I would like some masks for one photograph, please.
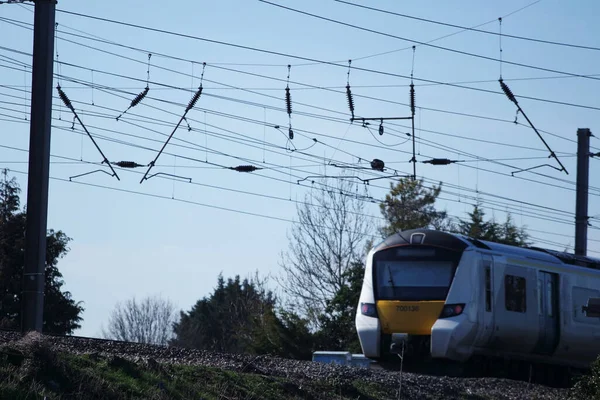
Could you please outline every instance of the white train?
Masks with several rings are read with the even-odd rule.
[[[397,352],[399,346],[424,351],[432,358],[464,362],[475,356],[508,358],[531,363],[552,364],[567,367],[586,369],[600,353],[600,318],[591,318],[583,311],[589,299],[600,297],[600,260],[542,249],[515,247],[433,230],[415,229],[394,234],[369,252],[355,323],[364,355],[373,359],[383,359],[388,355]]]

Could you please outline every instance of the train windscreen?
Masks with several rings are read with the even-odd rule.
[[[451,252],[440,249],[424,248],[414,249],[402,247],[398,247],[385,250],[374,256],[374,282],[376,282],[376,296],[378,300],[424,301],[445,300],[452,282],[460,254],[456,252]]]

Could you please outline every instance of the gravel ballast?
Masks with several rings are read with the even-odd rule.
[[[375,383],[396,390],[401,389],[401,399],[569,399],[571,393],[571,389],[559,389],[513,380],[494,378],[456,378],[422,375],[404,372],[359,368],[266,356],[255,356],[220,353],[175,347],[171,347],[74,337],[60,337],[30,334],[29,340],[40,340],[55,352],[66,352],[74,354],[95,354],[106,357],[119,357],[148,365],[155,362],[166,364],[193,365],[218,368],[239,372],[286,378],[291,382],[300,386],[309,382],[321,381],[329,385],[343,386],[357,380],[367,383]],[[22,334],[14,332],[0,332],[0,345],[23,340]]]

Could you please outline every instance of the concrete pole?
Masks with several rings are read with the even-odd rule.
[[[577,163],[576,198],[576,209],[575,244],[575,255],[587,256],[587,238],[588,214],[588,199],[589,177],[589,139],[592,134],[589,128],[581,128],[577,130],[578,142]]]
[[[45,276],[48,192],[51,131],[54,40],[55,28],[55,0],[35,0],[32,80],[29,157],[27,200],[27,214],[23,288],[21,301],[22,313],[21,329],[23,333],[30,331],[42,332]]]

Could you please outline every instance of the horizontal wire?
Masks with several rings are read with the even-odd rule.
[[[347,65],[306,57],[248,46],[190,35],[142,25],[105,18],[61,9],[57,9],[58,12],[76,16],[83,18],[96,20],[137,29],[150,31],[172,36],[200,41],[257,52],[284,57],[291,58],[320,63],[320,64],[338,67],[347,69]],[[469,86],[457,85],[423,78],[413,77],[415,81],[440,84],[446,86],[498,95],[505,96],[503,92],[470,87]],[[600,110],[600,107],[587,106],[552,100],[542,99],[520,95],[515,97],[554,104],[580,108]],[[365,68],[357,67],[351,67],[355,70],[366,72],[374,74],[407,79],[411,78],[405,75]]]
[[[513,121],[506,120],[482,116],[478,116],[465,113],[460,113],[444,110],[420,107],[420,109],[430,111],[446,113],[484,119],[495,120],[513,124],[516,123]],[[135,59],[104,50],[99,49],[66,39],[60,39],[68,42],[98,51],[139,63],[145,64],[145,62],[140,60]],[[284,82],[284,79],[252,73],[244,71],[237,71],[231,68],[219,67],[214,67],[216,68],[235,72],[239,73],[243,73],[268,79]],[[383,100],[379,98],[357,94],[354,96],[379,101],[383,101],[387,103],[409,106],[408,104],[387,100]],[[573,143],[577,142],[573,139],[569,139],[547,131],[541,130],[539,131]],[[157,68],[166,70],[178,74],[190,77],[192,75],[160,66],[154,66]],[[327,89],[323,87],[309,85],[299,82],[292,82],[293,83],[309,87],[315,89]],[[107,41],[108,43],[121,46],[130,49],[134,49],[138,51],[145,51],[143,50]],[[195,63],[191,60],[185,60],[178,57],[165,56],[165,57]],[[516,124],[529,129],[528,125],[518,122]],[[230,89],[234,89],[245,90],[241,88],[230,87]],[[329,90],[338,93],[344,93],[340,91]],[[171,87],[171,89],[183,89],[179,88]],[[82,38],[89,39],[87,37]]]
[[[453,199],[452,199],[446,199],[450,201],[461,202]],[[553,222],[559,222],[561,221],[551,220]],[[65,131],[69,131],[67,129],[63,128]],[[502,211],[504,210],[500,210],[498,211]],[[573,223],[568,223],[570,224],[571,224]],[[286,181],[285,183],[287,183]],[[567,223],[569,222],[565,222]]]
[[[244,191],[219,186],[196,183],[191,183],[200,186],[255,196],[300,204],[308,206],[309,203],[268,195]],[[268,218],[271,218],[272,216],[219,207],[214,206],[216,208],[228,211],[239,212],[244,214]],[[100,165],[98,163],[87,162],[68,157],[56,155],[51,155],[51,157],[70,160],[80,163]],[[530,236],[530,238],[541,242],[553,244],[558,246],[562,246],[562,244]],[[367,218],[384,219],[381,217],[376,217],[371,215],[352,212],[349,213]],[[23,149],[0,145],[0,147],[23,152],[28,153],[28,149]],[[120,168],[118,168],[126,172],[141,174],[141,172]],[[90,184],[77,181],[74,183],[79,183],[99,187],[103,185]],[[534,231],[540,233],[553,234],[545,231],[526,229],[530,231]],[[200,205],[208,207],[212,207],[212,205],[203,204],[192,202],[194,204]],[[294,223],[294,221],[290,220],[272,217],[276,219]],[[173,178],[165,177],[161,177],[162,179],[169,180],[173,180]],[[67,179],[56,178],[52,178],[60,180],[67,182]],[[460,218],[455,216],[450,215],[450,217],[460,220]],[[588,239],[589,241],[600,242],[600,240]],[[163,197],[169,199],[169,197],[165,196]],[[122,189],[114,189],[118,191]],[[123,191],[132,192],[127,190]]]
[[[526,68],[549,72],[581,78],[593,80],[600,80],[600,78],[587,75],[573,73],[547,68],[505,60],[501,60],[496,58],[468,52],[437,45],[395,35],[371,29],[329,18],[319,15],[296,9],[278,4],[265,0],[257,0],[269,5],[322,20],[336,24],[371,33],[387,37],[409,42],[429,47],[462,55],[495,62],[501,62],[505,64]]]
[[[559,46],[589,50],[600,51],[599,47],[574,44],[540,39],[503,33],[501,34],[497,32],[482,30],[444,22],[399,13],[363,5],[341,0],[332,0],[341,3],[390,15],[398,16],[403,18],[416,20],[433,24],[462,29],[462,30],[475,32],[489,35],[500,36],[503,38],[508,38]]]
[[[495,171],[491,171],[496,173],[498,172]]]
[[[188,184],[231,192],[275,200],[307,206],[315,206],[320,208],[331,209],[320,204],[313,204],[302,201],[260,193],[253,192],[236,189],[220,186],[212,185],[196,182],[181,182],[187,184]],[[66,165],[79,164],[94,165],[101,166],[101,162],[94,162],[79,160],[75,158],[53,154],[49,155],[54,158],[64,159],[69,161],[61,163]],[[384,218],[367,214],[359,213],[352,211],[348,211],[348,213],[359,216],[368,218],[384,220]],[[20,152],[29,153],[28,149],[23,149],[0,144],[0,148],[3,148]],[[114,167],[120,171],[143,175],[143,172],[136,171],[130,169],[118,167]],[[158,176],[162,179],[171,181],[175,180],[174,178],[165,176]],[[20,162],[0,161],[0,164],[13,163],[18,163]],[[53,162],[55,165],[61,162]]]
[[[504,174],[496,171],[484,170],[486,171],[495,173],[503,175],[506,175]],[[541,184],[546,184],[552,186],[558,187],[558,186],[545,183],[543,183]],[[523,179],[528,180],[527,178],[518,177],[518,179]],[[534,181],[533,182],[539,183],[541,182]],[[406,152],[407,154],[409,153],[407,152]],[[562,188],[561,186],[560,188]]]
[[[258,217],[295,224],[303,225],[302,223],[286,218],[278,217],[266,214],[263,214],[235,209],[188,200],[178,198],[171,196],[167,196],[125,189],[79,181],[70,181],[66,179],[50,176],[51,180],[66,182],[67,183],[104,189],[119,192],[143,196],[148,197],[164,199],[192,205],[204,207],[246,215]],[[377,236],[362,232],[356,232],[344,229],[345,232],[363,235],[368,237],[377,238]],[[10,169],[11,172],[27,176],[27,172]],[[326,228],[325,226],[311,225],[312,226]]]

